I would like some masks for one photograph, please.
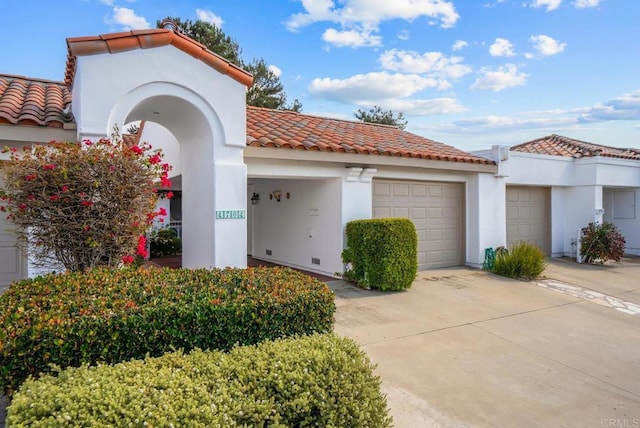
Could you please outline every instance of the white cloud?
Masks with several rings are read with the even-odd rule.
[[[567,44],[565,43],[560,43],[552,38],[548,36],[544,35],[537,35],[530,38],[531,43],[533,44],[533,48],[537,51],[539,56],[549,56],[557,54],[561,52],[566,48]],[[530,58],[533,56],[529,53],[526,58]]]
[[[401,40],[407,40],[410,38],[410,34],[408,30],[402,30],[397,34],[397,38]]]
[[[573,5],[577,8],[584,8],[597,7],[599,4],[600,0],[576,0]]]
[[[530,4],[531,7],[537,8],[542,7],[546,7],[546,11],[548,12],[556,9],[561,5],[562,1],[563,0],[533,0]]]
[[[113,14],[109,23],[116,24],[122,26],[122,30],[147,29],[151,28],[151,26],[147,20],[143,17],[135,14],[134,10],[128,8],[115,6],[113,9]]]
[[[423,99],[405,99],[389,100],[384,102],[384,109],[401,112],[406,116],[422,116],[440,114],[448,114],[461,113],[467,110],[456,98],[444,97],[443,98]],[[378,104],[370,103],[364,107],[373,107]]]
[[[510,57],[515,55],[512,44],[509,40],[501,38],[496,38],[494,43],[490,46],[489,51],[491,56],[497,57],[504,56]]]
[[[196,11],[197,18],[202,21],[212,24],[219,28],[221,28],[224,22],[222,18],[209,10],[201,9],[197,8]]]
[[[452,2],[441,0],[396,0],[392,2],[387,0],[340,0],[338,5],[332,0],[300,0],[305,12],[292,15],[286,23],[286,27],[291,31],[298,31],[304,27],[317,22],[329,22],[340,24],[341,30],[330,29],[324,33],[323,38],[329,42],[336,41],[338,46],[348,46],[352,47],[365,46],[379,46],[381,39],[376,34],[379,30],[379,24],[384,21],[399,19],[410,21],[420,17],[432,18],[430,24],[439,24],[444,28],[453,26],[457,21],[459,17]],[[367,40],[375,41],[361,44],[345,42],[345,38],[350,39],[359,34],[368,35]]]
[[[468,42],[462,40],[458,40],[453,44],[452,49],[454,51],[462,50],[464,48],[468,46]]]
[[[439,80],[424,77],[414,74],[392,74],[385,72],[373,72],[365,74],[360,74],[344,79],[316,78],[310,84],[308,89],[311,94],[327,99],[349,104],[368,105],[372,103],[378,103],[382,100],[388,100],[408,97],[423,89],[436,87],[440,84]]]
[[[423,55],[416,52],[392,49],[383,53],[380,57],[379,60],[383,68],[387,70],[409,73],[426,74],[427,76],[442,79],[456,79],[468,74],[472,71],[471,67],[463,63],[463,58],[455,56],[448,57],[440,52],[425,52]]]
[[[324,41],[338,47],[351,47],[353,48],[369,46],[377,46],[381,45],[381,37],[376,35],[372,35],[371,31],[363,30],[347,30],[341,31],[330,28],[324,32],[322,37]]]
[[[282,70],[278,67],[274,65],[270,65],[266,68],[268,68],[268,70],[272,72],[276,77],[280,77],[282,74]]]
[[[586,109],[580,116],[581,122],[608,121],[615,120],[633,120],[637,121],[640,116],[640,88],[620,97],[613,98],[605,102]]]
[[[524,85],[526,83],[528,75],[518,71],[516,64],[507,64],[496,69],[491,69],[486,67],[481,69],[481,75],[474,83],[471,87],[473,89],[485,89],[493,91],[500,91],[512,87]]]
[[[99,2],[108,6],[113,6],[114,0],[99,0]]]

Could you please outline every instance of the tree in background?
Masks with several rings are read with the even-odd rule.
[[[57,142],[18,149],[4,149],[11,152],[10,159],[3,168],[4,186],[0,193],[0,211],[8,213],[8,219],[15,225],[19,245],[24,252],[30,255],[35,264],[42,267],[61,266],[71,271],[81,271],[98,265],[115,266],[134,262],[134,256],[146,257],[146,242],[144,234],[155,216],[167,214],[162,210],[155,212],[157,180],[165,187],[170,185],[168,174],[171,167],[163,162],[160,150],[152,151],[149,144],[129,147],[122,143],[116,130],[110,140],[106,138],[94,142],[87,140],[81,143]]]
[[[394,126],[402,130],[405,129],[408,122],[404,117],[401,111],[396,117],[391,110],[384,112],[380,106],[376,106],[368,111],[360,109],[354,114],[355,118],[363,122],[381,124]]]
[[[287,97],[282,84],[278,75],[269,69],[264,59],[260,58],[247,63],[241,58],[241,49],[238,43],[213,24],[199,20],[193,21],[185,20],[175,17],[168,17],[161,21],[157,21],[157,27],[162,27],[163,23],[170,21],[176,25],[178,31],[207,47],[211,51],[223,57],[238,66],[243,68],[254,76],[254,83],[247,93],[246,100],[247,104],[252,106],[283,110],[290,110],[298,112],[302,111],[302,105],[297,99],[291,104],[287,106]]]

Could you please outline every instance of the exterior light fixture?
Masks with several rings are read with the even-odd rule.
[[[260,197],[258,193],[254,192],[253,193],[250,199],[252,205],[257,205],[259,201]]]
[[[274,199],[278,202],[280,202],[282,195],[282,191],[280,190],[274,190],[270,195],[270,199]]]

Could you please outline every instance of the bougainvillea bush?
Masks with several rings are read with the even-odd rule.
[[[212,270],[166,269],[132,269],[95,268],[86,272],[70,272],[20,281],[13,284],[0,297],[0,384],[9,397],[28,376],[51,371],[53,365],[65,367],[98,362],[115,363],[147,355],[156,356],[175,349],[229,349],[236,344],[254,344],[264,340],[297,334],[324,333],[332,330],[335,307],[333,294],[325,283],[288,268],[261,268]]]
[[[51,427],[55,426],[86,427],[125,426],[174,427],[363,427],[380,428],[393,426],[386,399],[380,390],[380,378],[373,374],[374,366],[353,340],[329,334],[262,342],[255,346],[240,346],[227,353],[216,351],[194,351],[187,355],[177,352],[169,353],[157,358],[130,361],[111,366],[70,368],[61,372],[57,377],[49,376],[25,382],[8,409],[7,426]]]
[[[155,211],[157,182],[169,187],[168,173],[171,167],[162,161],[162,153],[146,144],[127,146],[122,143],[116,129],[111,139],[104,138],[95,142],[86,140],[81,143],[59,142],[10,149],[10,159],[1,171],[4,175],[4,188],[0,190],[0,208],[14,225],[20,247],[39,266],[61,266],[68,270],[79,271],[98,265],[115,266],[123,262],[133,262],[135,255],[146,257],[146,245],[144,234],[150,223],[160,212]]]
[[[609,260],[613,260],[617,262],[623,257],[626,243],[625,239],[618,229],[614,224],[605,221],[601,224],[597,223],[590,223],[581,230],[581,241],[580,252],[584,263],[597,263],[602,264]]]

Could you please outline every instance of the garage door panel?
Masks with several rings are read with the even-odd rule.
[[[508,247],[519,241],[524,241],[533,243],[549,254],[549,232],[550,228],[549,221],[550,204],[549,192],[549,188],[508,186],[506,193],[507,242]]]
[[[374,180],[374,191],[373,212],[374,218],[391,217],[406,217],[411,219],[414,223],[418,237],[418,259],[419,269],[454,266],[460,265],[463,260],[463,242],[462,223],[463,193],[461,183],[407,182],[388,180]]]

